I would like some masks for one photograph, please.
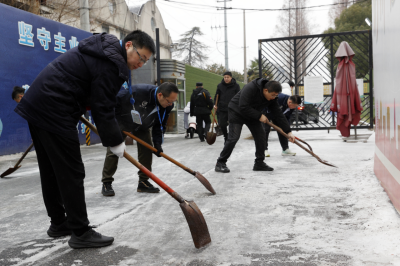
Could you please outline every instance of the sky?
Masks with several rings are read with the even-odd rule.
[[[224,2],[218,2],[215,0],[172,0],[173,2],[162,0],[157,0],[156,4],[161,13],[165,26],[169,31],[173,42],[177,42],[181,37],[180,35],[194,27],[199,27],[204,34],[199,40],[210,47],[206,52],[209,58],[206,64],[210,64],[217,63],[225,66],[224,21],[224,11],[213,8],[198,6],[192,6],[195,4],[207,6],[224,6]],[[267,38],[282,37],[277,35],[275,29],[278,22],[278,17],[281,11],[246,11],[246,29],[247,65],[249,65],[251,59],[258,58],[258,40]],[[243,72],[244,66],[243,10],[227,10],[228,47],[229,69]],[[284,0],[234,0],[227,3],[227,7],[241,8],[272,9],[280,9],[284,3]],[[311,30],[312,34],[319,34],[331,26],[328,17],[329,6],[309,9],[308,13],[311,21],[314,25]],[[332,4],[334,0],[309,0],[307,6]],[[191,3],[187,5],[175,2]]]

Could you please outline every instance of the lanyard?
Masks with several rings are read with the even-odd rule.
[[[163,128],[162,123],[165,117],[166,110],[165,108],[162,120],[161,118],[158,105],[157,102],[156,93],[158,88],[158,86],[155,90],[154,96],[157,109],[159,120],[160,122],[162,135],[163,133]]]
[[[133,106],[134,106],[135,100],[134,101],[132,93],[131,80],[131,70],[129,70],[128,88],[130,95],[131,95],[130,102],[132,105]],[[120,44],[122,48],[122,40],[120,40]]]

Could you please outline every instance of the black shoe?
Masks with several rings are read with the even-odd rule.
[[[185,138],[188,139],[191,137],[188,135],[186,135]]]
[[[261,162],[259,163],[255,163],[253,169],[253,171],[273,171],[274,169],[266,164],[265,162]]]
[[[110,245],[113,243],[114,239],[115,238],[111,237],[104,236],[97,232],[91,228],[81,236],[77,236],[73,233],[68,243],[70,247],[75,249],[86,248],[102,247]]]
[[[201,142],[205,142],[205,140],[203,139],[201,140],[199,141]]]
[[[72,231],[68,228],[67,223],[67,221],[64,221],[62,224],[58,225],[56,225],[52,223],[47,231],[47,234],[51,237],[61,237],[69,235],[73,234],[72,233]]]
[[[155,193],[159,193],[160,189],[153,186],[150,182],[146,180],[147,181],[139,181],[139,186],[138,184],[137,192]]]
[[[230,170],[226,165],[225,163],[217,162],[216,167],[215,165],[215,170],[216,172],[229,173],[230,171]]]
[[[105,182],[104,184],[103,182],[102,190],[102,194],[105,196],[114,196],[115,194],[115,192],[112,187],[112,182]]]

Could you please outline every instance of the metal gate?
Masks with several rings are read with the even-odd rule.
[[[361,100],[363,107],[360,122],[356,128],[373,128],[373,107],[372,68],[372,36],[371,31],[358,31],[356,32],[350,32],[281,38],[265,39],[259,40],[259,72],[260,77],[264,77],[281,82],[281,83],[291,81],[295,82],[295,89],[294,94],[301,95],[303,102],[303,110],[295,110],[291,124],[292,129],[299,130],[327,130],[336,128],[336,114],[329,111],[335,86],[335,81],[336,69],[339,62],[334,56],[339,46],[342,41],[347,41],[355,53],[353,58],[356,68],[356,79],[363,79],[363,95]],[[324,102],[313,104],[304,103],[304,77],[308,76],[322,76],[324,83]]]

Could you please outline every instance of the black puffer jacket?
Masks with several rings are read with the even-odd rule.
[[[142,131],[147,130],[152,127],[152,137],[154,144],[162,144],[162,135],[165,131],[168,118],[170,113],[174,106],[174,105],[163,108],[159,103],[155,96],[155,91],[158,86],[146,84],[138,84],[132,86],[135,110],[139,112],[142,121],[142,125],[133,123],[131,115],[132,106],[130,102],[130,95],[129,91],[124,89],[119,92],[117,96],[117,103],[115,111],[115,114],[121,130],[127,131],[135,134],[135,131],[140,130]],[[164,132],[161,131],[161,125],[160,120],[161,118]],[[157,105],[158,107],[158,113],[157,110]]]
[[[207,114],[211,114],[211,111],[213,107],[213,101],[208,91],[202,87],[200,87],[193,90],[191,97],[190,112],[190,116],[202,115]]]
[[[240,87],[239,85],[233,77],[231,81],[229,84],[225,83],[224,79],[222,79],[221,83],[217,85],[217,90],[214,98],[214,102],[216,102],[216,98],[218,94],[219,95],[218,100],[217,107],[217,112],[228,112],[228,105],[232,98],[240,91]]]
[[[274,114],[275,120],[276,125],[282,128],[285,133],[291,132],[290,127],[278,104],[278,99],[276,98],[273,100],[269,101],[265,98],[263,94],[263,90],[264,84],[269,81],[265,79],[259,78],[244,86],[241,91],[235,95],[232,99],[229,104],[229,122],[232,123],[244,124],[247,123],[251,124],[260,123],[259,120],[262,114],[263,109],[267,107],[272,114]]]
[[[32,83],[29,89],[15,109],[16,112],[29,122],[47,131],[67,137],[76,139],[78,135],[76,127],[80,117],[86,110],[88,106],[91,110],[93,118],[98,129],[103,146],[115,146],[123,142],[119,127],[114,114],[114,108],[116,104],[116,96],[122,84],[128,80],[129,72],[126,62],[126,50],[122,49],[118,39],[113,35],[103,33],[89,37],[79,42],[79,46],[69,50],[58,57],[44,68]]]

